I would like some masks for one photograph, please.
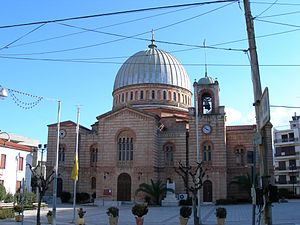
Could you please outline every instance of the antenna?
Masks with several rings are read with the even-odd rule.
[[[205,60],[205,77],[207,77],[207,67],[206,54],[206,41],[205,38],[203,44],[204,48]]]

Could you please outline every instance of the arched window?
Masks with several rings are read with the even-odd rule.
[[[60,162],[64,162],[65,160],[65,145],[59,145],[58,160]]]
[[[165,91],[163,91],[163,100],[166,100],[167,98],[167,92]]]
[[[241,146],[236,146],[234,151],[235,151],[236,164],[240,166],[243,166],[244,164],[244,159],[245,151],[243,147]]]
[[[213,108],[212,101],[212,96],[208,93],[204,93],[201,98],[201,102],[202,106],[201,104],[203,114],[207,114],[211,113]]]
[[[91,146],[90,151],[90,166],[92,167],[96,167],[98,159],[98,149],[96,145],[92,145],[94,146]]]
[[[132,90],[130,93],[130,100],[133,100],[134,99],[133,92]]]
[[[91,189],[96,189],[96,179],[97,178],[93,177],[91,179]]]
[[[172,144],[166,144],[164,147],[164,151],[165,165],[168,166],[173,166],[174,164],[174,160],[173,155],[174,149]]]
[[[140,98],[141,100],[144,99],[144,93],[142,89],[140,92]]]
[[[154,99],[155,99],[155,91],[153,89],[151,93],[151,98]]]
[[[173,100],[176,101],[176,92],[173,92]]]
[[[122,103],[124,103],[124,93],[122,93],[121,98]]]
[[[118,138],[118,160],[121,161],[131,161],[133,160],[133,156],[134,140],[133,135],[128,131],[124,131],[122,132],[121,132]]]
[[[209,162],[210,160],[211,162],[212,157],[211,153],[212,147],[210,143],[207,142],[203,144],[203,161]]]

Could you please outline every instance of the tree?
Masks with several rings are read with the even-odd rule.
[[[37,211],[36,225],[41,225],[40,218],[40,211],[42,199],[48,189],[50,185],[54,179],[54,175],[55,171],[53,171],[48,175],[46,177],[42,174],[40,168],[39,170],[40,165],[34,168],[29,164],[27,164],[32,174],[32,178],[31,183],[32,188],[37,188],[39,192],[38,204]]]
[[[173,193],[173,189],[166,188],[165,185],[166,184],[163,184],[161,180],[157,180],[155,183],[151,178],[151,184],[144,183],[140,184],[138,189],[136,190],[135,194],[138,194],[139,192],[143,192],[147,194],[153,199],[155,204],[157,205],[161,205],[161,201],[162,197],[167,191],[172,191]]]
[[[182,162],[180,160],[179,162],[179,167],[175,169],[176,173],[180,175],[180,176],[183,180],[184,185],[187,190],[192,193],[192,203],[194,219],[194,225],[200,225],[200,220],[198,216],[197,217],[197,203],[196,205],[197,200],[197,196],[198,190],[202,189],[203,183],[203,179],[205,175],[207,169],[203,169],[203,162],[196,162],[196,167],[188,166],[184,166]],[[189,176],[191,181],[190,183],[188,182],[189,178]]]
[[[234,177],[235,181],[234,179],[231,183],[239,185],[240,188],[246,191],[247,191],[248,197],[250,200],[251,198],[251,194],[252,182],[252,178],[248,172],[246,175],[236,176]],[[256,174],[256,179],[255,187],[257,186],[258,180],[258,174]]]

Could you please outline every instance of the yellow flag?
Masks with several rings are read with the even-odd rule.
[[[75,153],[73,165],[71,176],[72,179],[77,181],[78,179],[78,169],[79,169],[78,165],[78,161],[77,154]]]

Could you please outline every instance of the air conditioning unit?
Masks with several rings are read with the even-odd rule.
[[[187,194],[183,193],[179,194],[178,195],[178,200],[186,200],[187,198]]]

